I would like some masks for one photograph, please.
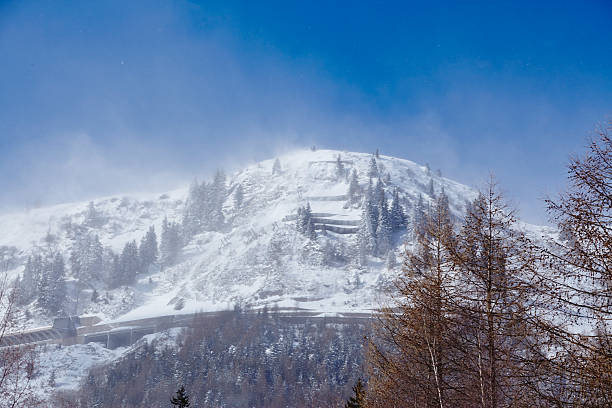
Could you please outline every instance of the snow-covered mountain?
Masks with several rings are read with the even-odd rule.
[[[408,217],[408,226],[393,234],[391,256],[368,256],[365,264],[358,261],[356,231],[363,211],[359,203],[349,203],[347,195],[351,173],[356,170],[360,186],[365,190],[370,182],[372,155],[330,150],[301,150],[251,165],[227,177],[225,200],[222,205],[223,228],[196,234],[182,247],[176,263],[170,267],[149,269],[149,273],[138,275],[135,284],[110,290],[92,283],[86,291],[96,289],[100,298],[93,302],[85,295],[70,313],[96,314],[104,320],[127,320],[157,315],[228,309],[235,305],[297,307],[329,313],[368,310],[378,304],[380,288],[399,268],[399,260],[405,244],[411,240],[410,221],[420,196],[425,206],[442,190],[448,196],[451,212],[460,218],[467,202],[475,198],[476,191],[410,161],[381,155],[375,161],[389,203],[396,187],[400,201]],[[109,197],[87,202],[64,204],[17,213],[0,215],[0,241],[4,258],[9,260],[13,277],[21,273],[27,256],[38,248],[51,247],[61,252],[69,266],[68,255],[75,241],[75,230],[97,234],[102,244],[118,253],[129,240],[140,240],[152,225],[159,234],[164,217],[181,223],[189,192],[188,187],[161,194]],[[312,240],[296,231],[296,211],[309,203],[317,238]],[[239,185],[244,194],[239,207],[234,198]],[[88,219],[93,208],[97,214],[95,224]],[[33,316],[28,324],[34,325],[43,321]],[[345,172],[338,172],[338,155]],[[273,171],[276,159],[281,166]]]

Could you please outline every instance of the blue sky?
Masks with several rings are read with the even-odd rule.
[[[348,150],[383,152],[440,168],[445,176],[477,186],[493,171],[524,218],[535,223],[546,221],[541,198],[562,188],[569,154],[581,151],[590,132],[612,114],[612,8],[610,1],[466,2],[295,2],[83,1],[25,1],[0,1],[0,189],[0,207],[5,209],[88,198],[120,192],[167,188],[222,166],[231,170],[246,160],[269,158],[286,148],[311,145]]]

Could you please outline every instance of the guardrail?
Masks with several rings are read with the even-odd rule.
[[[79,327],[75,336],[67,336],[65,332],[48,327],[38,330],[34,329],[26,332],[5,335],[0,343],[0,348],[20,346],[28,344],[53,343],[66,345],[81,344],[96,342],[108,348],[113,348],[130,345],[134,343],[146,335],[156,333],[174,327],[189,327],[199,318],[211,317],[234,312],[228,311],[221,311],[217,312],[210,312],[174,315],[167,315],[135,320],[102,324],[93,326]],[[329,321],[341,322],[350,319],[367,319],[371,316],[366,313],[337,313],[333,316],[326,315],[321,313],[304,309],[286,308],[268,312],[277,318],[286,319],[301,319],[320,318]],[[256,309],[253,313],[259,313]]]

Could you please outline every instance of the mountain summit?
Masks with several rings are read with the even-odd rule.
[[[64,312],[70,314],[96,314],[105,320],[127,320],[157,315],[227,309],[236,305],[258,307],[300,308],[326,312],[366,311],[377,304],[376,294],[400,268],[399,261],[404,245],[410,244],[419,216],[436,197],[446,196],[452,215],[461,217],[467,203],[477,196],[473,189],[443,177],[440,173],[410,161],[387,156],[329,150],[300,150],[254,164],[228,176],[219,170],[212,181],[193,182],[191,187],[162,194],[103,198],[86,203],[66,204],[0,216],[0,240],[5,258],[12,266],[12,275],[20,277],[22,285],[32,285],[30,277],[33,260],[59,254],[65,262],[66,290]],[[33,316],[41,303],[33,296],[24,300]],[[141,259],[147,250],[152,258],[146,262]]]

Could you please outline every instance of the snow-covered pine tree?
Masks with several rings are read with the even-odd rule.
[[[49,312],[52,296],[51,290],[52,270],[52,256],[49,252],[42,259],[40,277],[38,281],[37,294],[37,305],[47,313]]]
[[[315,229],[315,225],[313,221],[312,217],[309,217],[308,222],[306,228],[306,236],[313,241],[316,240],[317,236]]]
[[[435,198],[435,191],[434,186],[433,179],[430,178],[427,189],[427,193],[431,198]]]
[[[227,195],[226,178],[225,174],[222,170],[218,170],[215,175],[212,187],[212,196],[211,221],[210,229],[214,231],[217,231],[223,228],[225,221],[222,209]]]
[[[377,248],[379,256],[384,257],[391,247],[392,241],[392,228],[389,213],[387,201],[385,195],[383,194],[380,202],[379,203],[379,217],[377,225],[376,236]]]
[[[341,159],[341,157],[339,153],[336,160],[336,175],[338,179],[343,179],[345,176],[346,171],[343,163]]]
[[[111,253],[112,258],[111,259],[111,264],[109,274],[107,280],[107,286],[111,289],[121,286],[124,282],[123,281],[123,275],[121,267],[120,256],[114,253]]]
[[[376,178],[380,175],[379,174],[377,163],[375,158],[373,157],[371,157],[370,163],[368,171],[368,177],[371,178]]]
[[[122,284],[131,284],[135,282],[136,276],[140,268],[140,264],[138,256],[138,248],[135,240],[127,242],[124,247],[120,257],[120,267],[122,274]]]
[[[426,211],[423,199],[423,197],[420,193],[417,202],[414,208],[412,223],[412,228],[414,235],[418,235],[423,228],[423,225],[425,221]]]
[[[374,191],[373,199],[377,206],[381,202],[385,194],[383,183],[380,177],[379,177],[376,184]]]
[[[96,227],[101,225],[102,224],[101,215],[96,209],[93,201],[89,201],[88,208],[85,216],[85,220],[84,224],[91,227]]]
[[[304,224],[305,226],[304,219],[304,208],[300,206],[297,210],[296,221],[296,231],[299,233],[304,233]]]
[[[70,249],[69,261],[71,273],[74,278],[78,279],[81,273],[82,265],[81,259],[82,245],[78,240],[77,242],[73,244],[71,250]]]
[[[388,186],[391,182],[391,176],[389,172],[386,172],[383,178],[383,180],[384,184]]]
[[[190,406],[189,398],[185,390],[184,386],[181,386],[176,393],[176,395],[171,398],[170,403],[178,408],[189,408]]]
[[[70,255],[70,260],[72,275],[79,280],[83,282],[90,282],[96,280],[102,280],[104,277],[104,266],[103,255],[104,249],[97,235],[86,234],[77,237],[76,242],[73,244]]]
[[[305,207],[299,207],[297,211],[296,226],[296,230],[300,233],[312,239],[316,239],[316,233],[314,227],[314,222],[312,219],[312,213],[311,208],[308,202]]]
[[[366,255],[375,254],[377,246],[376,227],[372,218],[371,212],[366,204],[363,209],[358,230],[358,236],[359,248],[361,251],[365,251],[365,253],[359,255]]]
[[[363,267],[367,264],[367,257],[371,252],[369,248],[370,240],[368,221],[368,214],[366,208],[362,208],[362,212],[356,236],[357,254],[359,265]]]
[[[203,217],[202,204],[201,187],[196,178],[191,184],[183,213],[182,225],[184,233],[187,239],[189,239],[200,231],[202,226],[202,215]]]
[[[353,389],[354,395],[350,397],[348,401],[345,404],[344,408],[365,408],[366,404],[366,395],[365,388],[360,378],[357,382]],[[377,152],[378,155],[378,149]]]
[[[144,237],[142,238],[139,249],[140,271],[146,273],[151,265],[152,265],[157,261],[158,255],[158,250],[157,237],[153,226],[151,226]]]
[[[361,226],[361,223],[358,231],[357,238],[357,254],[359,266],[363,267],[367,266],[367,257],[369,252],[368,249],[368,242],[367,237],[363,231],[367,231],[367,228]]]
[[[273,164],[272,170],[272,174],[275,175],[281,174],[282,171],[281,166],[280,160],[277,158],[276,158]]]
[[[372,185],[372,181],[373,180],[369,179],[369,183],[364,198],[363,206],[366,210],[368,212],[369,222],[374,232],[374,236],[377,228],[378,220],[379,216],[377,203],[375,197],[376,197],[375,192]]]
[[[28,304],[38,296],[38,289],[42,271],[42,256],[35,254],[28,257],[24,270],[23,275],[19,282],[18,299],[19,303],[22,305]]]
[[[48,312],[54,315],[57,315],[62,313],[66,299],[67,293],[65,281],[65,263],[62,255],[57,251],[50,263],[48,283],[48,295],[45,307]]]
[[[179,225],[174,222],[168,222],[167,218],[164,218],[162,225],[162,230],[160,248],[159,252],[161,265],[165,267],[171,266],[175,263],[182,246]]]
[[[90,236],[89,237],[87,244],[85,261],[83,267],[81,279],[91,282],[91,281],[100,280],[103,274],[103,247],[99,239],[98,235]]]
[[[359,185],[357,173],[356,169],[353,170],[350,177],[348,193],[348,200],[352,205],[358,202],[361,195],[361,189]]]
[[[302,219],[302,229],[305,235],[309,236],[310,234],[308,224],[311,223],[312,213],[310,205],[308,201],[307,203],[303,210]]]
[[[450,212],[449,201],[448,197],[445,192],[444,187],[442,187],[441,190],[440,194],[436,197],[437,202],[436,200],[438,206],[443,206],[444,210],[451,218],[452,221],[452,213]]]
[[[402,206],[400,202],[399,196],[399,192],[398,188],[395,188],[393,194],[393,199],[391,207],[390,214],[391,224],[393,231],[397,231],[405,228],[407,223],[406,215]]]

